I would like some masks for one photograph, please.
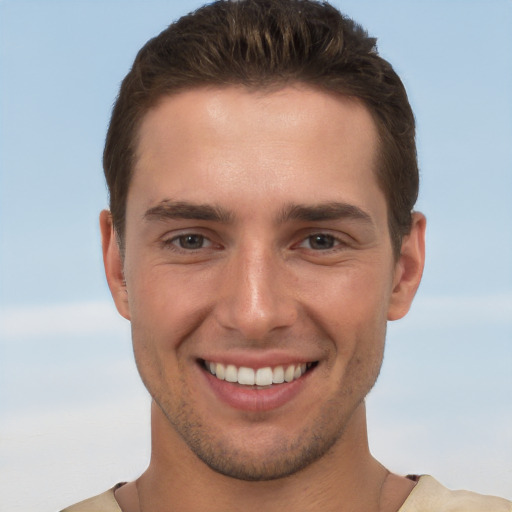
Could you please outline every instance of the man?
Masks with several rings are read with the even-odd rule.
[[[392,474],[371,456],[368,445],[364,399],[376,381],[381,366],[387,321],[402,318],[409,308],[423,273],[425,217],[413,211],[418,185],[413,116],[402,83],[389,64],[378,56],[374,41],[360,27],[328,5],[307,0],[246,0],[238,2],[217,2],[179,20],[142,49],[123,83],[112,116],[103,157],[111,208],[100,216],[107,281],[120,314],[131,321],[134,350],[139,372],[152,397],[152,457],[147,471],[139,478],[65,510],[74,511],[243,511],[276,510],[360,512],[463,511],[511,511],[512,505],[503,499],[447,490],[430,477],[404,477]]]

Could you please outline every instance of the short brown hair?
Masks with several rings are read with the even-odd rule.
[[[103,165],[110,196],[110,207],[116,232],[122,246],[124,237],[126,201],[136,156],[138,130],[144,116],[162,97],[195,87],[210,86],[244,85],[250,88],[262,88],[301,83],[323,90],[359,98],[369,110],[376,124],[380,139],[377,179],[387,199],[390,234],[395,255],[399,255],[402,237],[410,231],[412,210],[418,195],[418,170],[416,153],[414,117],[402,82],[389,63],[378,55],[375,38],[370,37],[360,26],[327,3],[313,0],[219,0],[179,19],[156,37],[148,41],[138,54],[130,71],[124,79],[114,107],[105,145]]]

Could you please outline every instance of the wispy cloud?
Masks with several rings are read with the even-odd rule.
[[[4,418],[0,426],[0,488],[2,492],[2,509],[19,512],[56,511],[92,495],[102,492],[119,481],[134,478],[143,471],[149,459],[149,399],[145,393],[135,392],[130,398],[92,405],[70,404],[64,409],[47,412],[25,413]],[[26,481],[31,481],[30,488],[26,489]]]
[[[512,322],[512,292],[498,294],[470,296],[466,295],[456,296],[446,296],[442,295],[436,296],[419,296],[415,302],[411,311],[411,315],[425,317],[432,321],[430,314],[436,314],[436,320],[441,318],[444,322],[457,323],[460,321],[469,322],[477,322],[483,320],[487,322]]]
[[[51,336],[102,333],[119,333],[129,329],[129,323],[119,315],[111,301],[91,301],[68,304],[40,305],[33,306],[4,308],[0,312],[0,338],[5,341],[13,341],[28,338]]]

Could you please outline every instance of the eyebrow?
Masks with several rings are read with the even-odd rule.
[[[329,202],[314,205],[292,204],[285,206],[277,217],[277,223],[283,223],[294,220],[314,222],[333,220],[350,219],[361,221],[370,225],[374,225],[371,216],[359,207],[351,204],[340,202]],[[184,219],[209,221],[221,223],[232,223],[234,219],[233,213],[219,206],[207,204],[198,204],[189,202],[164,200],[157,205],[148,209],[143,216],[145,220],[169,220]]]
[[[188,219],[228,223],[232,222],[233,216],[230,212],[220,207],[207,204],[198,204],[187,202],[176,202],[169,200],[165,200],[157,205],[147,210],[143,216],[145,220],[155,220]]]
[[[278,222],[285,222],[290,220],[311,221],[315,222],[333,220],[350,219],[360,221],[372,225],[374,224],[370,215],[360,208],[351,204],[340,202],[329,202],[316,205],[296,205],[292,204],[284,208],[281,212],[278,218]]]

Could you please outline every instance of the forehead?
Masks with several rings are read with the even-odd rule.
[[[287,87],[277,90],[249,90],[242,87],[208,88],[193,89],[164,98],[147,113],[141,124],[138,140],[136,164],[128,198],[144,196],[146,207],[165,199],[210,202],[213,195],[219,200],[235,201],[238,196],[242,202],[257,201],[267,203],[277,200],[291,203],[304,202],[304,198],[314,201],[332,201],[342,199],[338,195],[352,196],[352,200],[368,201],[378,187],[375,174],[377,147],[377,130],[371,115],[361,102],[353,98],[331,94],[303,86]]]
[[[188,130],[193,138],[197,138],[202,127],[213,136],[219,134],[231,136],[233,140],[248,137],[255,140],[265,136],[264,130],[277,131],[283,136],[290,135],[294,137],[293,130],[301,130],[307,125],[313,135],[320,135],[330,142],[348,131],[354,135],[352,144],[357,138],[362,145],[376,134],[376,126],[368,109],[358,98],[320,90],[304,84],[298,83],[294,85],[250,89],[243,86],[209,87],[199,87],[162,97],[143,117],[139,130],[137,153],[139,157],[149,150],[150,143],[157,133],[168,139],[177,132],[181,134]]]

